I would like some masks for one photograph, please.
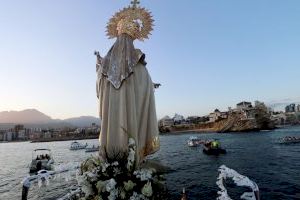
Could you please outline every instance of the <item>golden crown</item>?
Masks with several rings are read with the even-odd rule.
[[[153,29],[153,24],[154,20],[153,20],[150,12],[144,8],[138,7],[139,2],[138,0],[134,0],[130,3],[133,5],[118,11],[109,21],[107,25],[107,35],[111,38],[117,37],[119,35],[123,33],[130,35],[133,39],[137,39],[143,41],[144,39],[148,39],[148,37],[150,33]]]

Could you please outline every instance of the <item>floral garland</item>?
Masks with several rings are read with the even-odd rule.
[[[84,194],[83,200],[117,200],[121,199],[138,200],[152,200],[165,199],[166,193],[165,179],[162,175],[158,175],[155,169],[151,168],[135,168],[135,161],[136,147],[134,139],[129,138],[128,145],[128,154],[124,159],[120,159],[113,161],[104,161],[99,157],[92,157],[83,162],[77,176],[77,180],[79,185]]]

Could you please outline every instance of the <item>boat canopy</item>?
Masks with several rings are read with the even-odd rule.
[[[51,157],[52,155],[52,153],[50,149],[42,148],[38,149],[36,149],[32,151],[32,160],[35,156],[36,158],[36,155],[40,154],[36,152],[40,151],[46,151],[50,153],[48,153]]]
[[[35,151],[52,151],[49,149],[34,149],[36,150],[32,150]]]

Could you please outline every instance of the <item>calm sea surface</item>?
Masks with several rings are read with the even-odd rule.
[[[174,170],[166,176],[168,187],[170,191],[170,199],[179,199],[182,188],[185,186],[189,199],[216,199],[218,189],[215,182],[218,175],[218,167],[223,164],[233,169],[255,181],[258,185],[260,189],[261,199],[275,200],[278,199],[283,200],[300,199],[300,144],[282,145],[277,143],[278,138],[289,135],[294,136],[300,136],[300,127],[292,127],[271,131],[266,131],[249,133],[233,134],[200,134],[170,135],[161,137],[161,150],[152,157],[171,167]],[[57,164],[78,163],[92,154],[81,151],[69,151],[70,141],[62,142],[35,143],[21,142],[23,143],[0,143],[0,200],[16,200],[21,199],[21,181],[28,173],[28,165],[31,159],[31,153],[34,148],[50,148]],[[29,191],[29,200],[37,199],[39,200],[54,199],[62,196],[68,192],[68,188],[76,183],[73,174],[65,173],[50,182],[48,186],[39,188],[35,183]],[[202,153],[202,148],[191,148],[187,147],[186,142],[190,135],[199,136],[205,139],[220,139],[222,146],[227,149],[227,154],[220,156],[208,156]],[[229,181],[227,185],[230,194],[236,200],[246,190],[243,188],[237,188]],[[97,144],[98,140],[85,140],[90,144]],[[70,179],[65,182],[65,178]]]

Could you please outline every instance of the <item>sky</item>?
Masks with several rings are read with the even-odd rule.
[[[155,93],[158,118],[177,113],[187,116],[207,114],[217,108],[224,110],[242,100],[251,101],[259,100],[267,102],[290,98],[300,98],[300,1],[296,0],[250,0],[246,1],[236,0],[191,0],[187,1],[161,0],[142,0],[141,5],[151,11],[155,20],[155,26],[150,39],[143,42],[136,41],[134,45],[146,54],[147,68],[154,82],[163,84]],[[0,0],[0,111],[19,110],[35,108],[54,118],[64,119],[71,117],[86,115],[98,116],[98,109],[95,86],[96,77],[95,66],[96,59],[92,52],[97,49],[103,57],[115,40],[108,39],[105,33],[106,23],[115,12],[129,4],[130,0],[4,0]]]

